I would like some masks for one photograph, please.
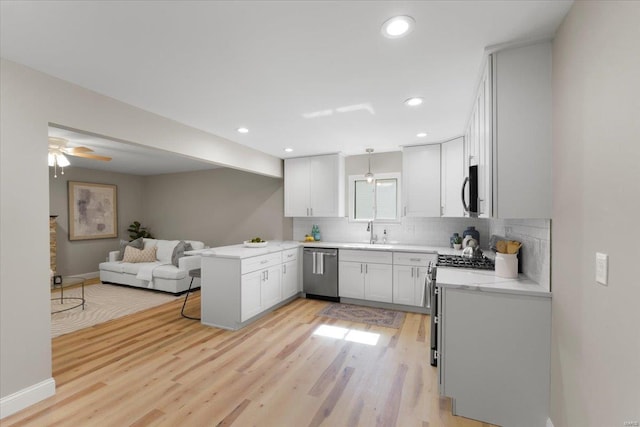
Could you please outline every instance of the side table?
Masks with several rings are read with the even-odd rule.
[[[73,276],[69,276],[67,277],[63,277],[62,283],[60,285],[54,285],[54,289],[58,286],[60,287],[60,297],[51,298],[51,301],[57,301],[61,304],[67,301],[73,301],[78,303],[69,307],[59,310],[52,311],[51,314],[54,314],[74,309],[81,306],[84,311],[85,307],[85,297],[84,293],[85,279],[81,277]],[[81,297],[64,297],[64,288],[74,285],[81,285]]]

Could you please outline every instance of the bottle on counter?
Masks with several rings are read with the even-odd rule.
[[[315,241],[320,241],[320,231],[318,225],[315,225],[314,223],[312,230],[312,236],[313,236]]]

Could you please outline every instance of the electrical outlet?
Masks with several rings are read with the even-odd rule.
[[[604,286],[608,285],[608,255],[601,253],[596,253],[596,281]]]

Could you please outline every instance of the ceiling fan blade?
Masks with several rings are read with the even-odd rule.
[[[77,153],[66,153],[72,156],[79,157],[96,160],[105,161],[109,161],[113,159],[110,157],[87,153],[75,152]]]
[[[87,147],[82,146],[78,147],[65,147],[60,150],[68,154],[72,155],[76,153],[88,153],[93,152],[93,150]]]

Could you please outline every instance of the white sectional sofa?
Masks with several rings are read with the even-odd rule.
[[[156,246],[156,262],[149,262],[133,263],[117,261],[120,251],[111,251],[107,262],[100,263],[99,268],[101,282],[106,283],[122,284],[140,288],[151,289],[178,294],[188,290],[191,278],[188,274],[190,270],[200,268],[201,257],[197,255],[193,256],[185,256],[178,259],[178,266],[172,265],[172,256],[175,248],[180,241],[176,240],[170,240],[144,239],[144,247]],[[193,250],[205,249],[204,242],[186,240],[185,243],[190,243]],[[192,288],[200,288],[200,278],[195,278]]]

